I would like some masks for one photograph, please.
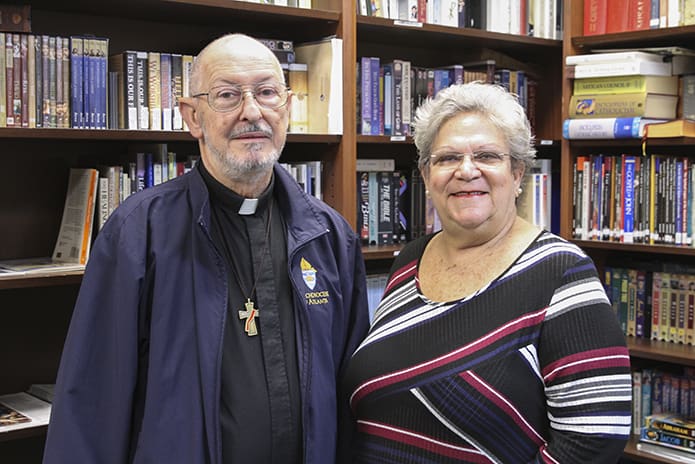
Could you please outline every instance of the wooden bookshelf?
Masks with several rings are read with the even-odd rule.
[[[576,156],[591,153],[642,153],[642,140],[633,139],[619,140],[562,140],[561,161],[561,234],[581,247],[594,259],[600,272],[607,266],[635,267],[627,263],[674,263],[687,266],[695,255],[695,248],[684,246],[629,244],[614,242],[572,239],[573,192],[573,163]],[[608,49],[677,46],[691,48],[695,35],[695,26],[674,27],[589,36],[583,36],[583,2],[579,0],[567,0],[565,4],[564,20],[563,61],[565,56],[589,53],[593,50]],[[684,366],[695,367],[695,347],[681,344],[627,337],[627,345],[634,365],[663,366],[667,370]],[[680,137],[676,138],[650,138],[646,140],[646,156],[653,153],[680,154],[692,153],[695,139]],[[632,462],[648,464],[661,463],[675,463],[680,461],[637,450],[638,439],[634,436],[625,448],[624,457]],[[567,68],[563,67],[562,99],[568,101],[572,94],[572,80]],[[567,117],[567,108],[563,108],[563,119]]]
[[[32,9],[32,33],[65,36],[88,34],[109,38],[109,55],[128,50],[161,51],[195,54],[211,40],[229,31],[242,32],[258,37],[285,38],[301,43],[335,35],[343,39],[343,135],[289,134],[282,161],[322,160],[324,164],[323,180],[324,200],[342,214],[352,225],[356,225],[356,158],[363,157],[394,156],[400,169],[415,168],[415,150],[411,136],[402,140],[356,134],[356,63],[359,56],[376,55],[385,59],[404,58],[419,66],[436,66],[468,61],[481,49],[509,55],[543,71],[539,74],[544,90],[538,97],[538,139],[548,141],[546,149],[559,151],[561,128],[562,59],[563,45],[560,41],[425,24],[414,27],[386,19],[356,16],[354,3],[337,0],[315,0],[311,10],[230,0],[69,0],[58,2],[47,0],[27,0]],[[197,142],[185,131],[48,129],[0,128],[1,154],[5,175],[0,187],[0,259],[50,255],[59,228],[69,168],[122,161],[133,143],[167,143],[178,153],[197,154]],[[54,383],[66,332],[83,273],[79,272],[0,279],[0,324],[7,335],[0,343],[0,363],[7,374],[0,381],[0,393],[23,391],[32,383]],[[46,427],[0,435],[0,453],[7,462],[39,463]],[[386,267],[404,245],[363,248],[368,266]]]

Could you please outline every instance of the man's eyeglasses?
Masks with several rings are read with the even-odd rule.
[[[512,156],[507,153],[499,153],[488,151],[474,152],[469,154],[450,152],[435,154],[430,155],[430,161],[432,168],[442,171],[452,171],[457,169],[468,156],[470,160],[478,169],[491,169],[499,167],[503,164],[506,156]]]
[[[218,112],[228,112],[237,109],[242,103],[247,93],[251,94],[258,105],[262,108],[272,110],[277,109],[283,106],[287,103],[289,95],[289,89],[275,84],[261,84],[251,89],[243,89],[242,87],[233,85],[226,85],[211,88],[208,92],[194,95],[191,97],[201,97],[206,96],[209,106],[214,110]]]

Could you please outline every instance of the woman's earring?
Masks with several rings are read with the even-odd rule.
[[[519,187],[516,192],[516,196],[517,198],[522,194],[523,190],[521,187]]]

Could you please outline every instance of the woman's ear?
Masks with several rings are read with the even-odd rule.
[[[179,98],[179,108],[183,119],[188,127],[189,131],[196,139],[200,139],[203,135],[201,122],[196,103],[191,97]]]

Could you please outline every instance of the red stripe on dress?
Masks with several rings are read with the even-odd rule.
[[[351,397],[350,403],[353,408],[365,396],[374,391],[399,382],[407,380],[463,358],[472,354],[523,328],[530,327],[540,324],[544,319],[547,307],[535,312],[529,313],[508,323],[483,337],[453,351],[438,357],[404,369],[368,380],[356,388]]]
[[[621,346],[614,346],[612,347],[585,351],[561,358],[546,366],[542,371],[543,378],[547,381],[554,379],[559,376],[596,369],[614,367],[629,367],[629,354],[626,348]]]
[[[370,435],[377,436],[395,442],[401,443],[439,455],[472,463],[489,463],[491,461],[477,450],[473,448],[466,448],[456,445],[438,440],[421,434],[387,425],[372,422],[358,421],[358,430],[363,433]]]
[[[416,273],[417,267],[417,260],[414,260],[400,268],[395,272],[393,274],[390,280],[388,281],[383,294],[387,294],[391,289],[405,280],[410,278]]]

